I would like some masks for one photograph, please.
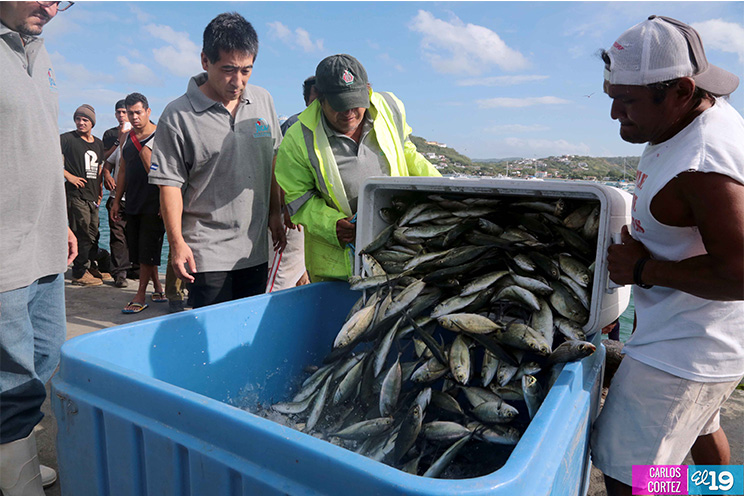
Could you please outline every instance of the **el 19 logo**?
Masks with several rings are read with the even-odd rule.
[[[736,495],[744,495],[744,466],[738,465],[714,466],[716,465],[690,465],[688,468],[688,491],[690,495],[713,495],[717,494]]]

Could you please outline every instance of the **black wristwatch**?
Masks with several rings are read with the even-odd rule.
[[[115,139],[114,146],[119,146],[120,142],[118,139],[116,141]]]

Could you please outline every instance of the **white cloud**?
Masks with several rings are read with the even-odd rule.
[[[528,125],[516,124],[507,124],[503,125],[498,125],[485,128],[484,131],[497,134],[520,133],[541,132],[549,130],[550,127],[539,124]]]
[[[76,64],[68,62],[65,57],[58,52],[54,52],[49,54],[54,69],[58,77],[61,76],[65,79],[60,83],[66,86],[77,87],[92,85],[103,83],[109,83],[114,81],[114,77],[108,74],[90,71],[84,64]]]
[[[319,51],[323,51],[323,39],[312,40],[310,33],[306,30],[298,27],[293,31],[281,22],[277,21],[268,23],[270,36],[281,41],[293,49],[298,48],[308,53]]]
[[[281,22],[277,21],[268,23],[270,30],[270,34],[274,37],[289,44],[291,42],[292,34],[291,30]]]
[[[46,46],[53,46],[57,42],[64,39],[68,35],[76,33],[83,33],[84,31],[83,27],[71,20],[69,16],[58,15],[43,28],[43,36]]]
[[[201,51],[200,47],[190,40],[188,33],[184,32],[178,32],[169,26],[165,25],[148,24],[144,26],[145,31],[155,38],[165,41],[168,45],[158,48],[154,48],[152,52],[156,61],[174,74],[181,77],[188,77],[202,71],[200,60],[200,55]]]
[[[144,64],[130,61],[127,57],[121,56],[117,56],[117,63],[125,75],[128,82],[136,85],[151,86],[161,84],[161,81],[149,67]]]
[[[567,52],[571,57],[573,59],[579,59],[586,58],[588,55],[586,47],[582,46],[573,46],[568,49]],[[593,51],[595,52],[598,50],[596,49]]]
[[[713,19],[691,25],[698,31],[703,41],[706,51],[714,49],[730,53],[734,53],[738,55],[739,61],[744,62],[744,26],[739,24],[725,21],[721,19]]]
[[[395,60],[387,53],[381,53],[376,56],[384,65],[392,68],[399,72],[405,72],[405,69],[403,65]]]
[[[152,21],[152,16],[144,11],[136,5],[129,5],[130,12],[134,14],[138,22],[143,23]]]
[[[498,34],[488,28],[470,23],[466,24],[456,17],[449,21],[438,19],[426,11],[420,10],[409,25],[410,30],[422,34],[421,46],[425,57],[438,72],[445,73],[462,73],[474,75],[482,74],[495,66],[508,71],[525,69],[529,64],[526,58],[518,51],[508,47]]]
[[[511,98],[502,97],[478,100],[476,102],[480,108],[494,108],[498,107],[511,108],[519,108],[537,105],[555,105],[572,103],[571,101],[551,96],[545,96],[543,97]]]
[[[550,77],[546,75],[516,75],[512,76],[501,76],[480,78],[466,79],[457,81],[457,86],[509,86],[522,84],[530,82],[544,80]]]
[[[529,150],[533,154],[539,156],[560,155],[565,154],[590,155],[590,147],[584,143],[572,143],[565,140],[526,139],[512,138],[506,138],[503,143],[507,148],[514,151],[521,150],[522,156],[525,150]]]

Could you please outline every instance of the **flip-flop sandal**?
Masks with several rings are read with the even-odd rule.
[[[127,314],[133,314],[138,313],[147,308],[149,305],[132,301],[123,309],[122,308],[122,313]],[[128,307],[134,307],[132,308],[126,308]]]
[[[153,292],[151,296],[152,301],[156,303],[160,303],[167,302],[168,300],[165,296],[165,292]]]

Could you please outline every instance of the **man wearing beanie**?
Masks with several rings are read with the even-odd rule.
[[[67,204],[68,224],[78,241],[78,256],[73,260],[72,275],[72,284],[86,286],[98,286],[102,284],[102,280],[90,273],[91,263],[97,258],[98,250],[97,244],[99,220],[98,209],[102,194],[100,176],[105,153],[102,141],[91,134],[96,121],[95,110],[89,104],[83,104],[74,112],[75,130],[62,134],[60,138],[62,151],[64,158],[64,170]]]
[[[632,224],[623,228],[622,242],[608,249],[609,277],[618,284],[634,284],[636,327],[624,348],[624,358],[611,383],[606,402],[594,426],[591,441],[593,463],[604,473],[608,495],[659,494],[633,465],[681,465],[689,451],[696,465],[729,465],[730,453],[727,438],[719,423],[721,407],[744,376],[744,162],[744,119],[724,98],[738,88],[738,77],[708,62],[698,33],[691,26],[667,17],[653,16],[624,32],[602,56],[605,63],[604,91],[612,101],[610,116],[619,122],[621,139],[631,143],[647,143],[639,163],[632,208]]]
[[[404,105],[392,93],[371,91],[365,68],[351,55],[340,54],[325,58],[317,65],[315,86],[319,97],[298,116],[300,124],[290,127],[278,152],[276,166],[276,178],[285,193],[285,199],[293,223],[305,226],[305,263],[312,283],[327,280],[345,280],[352,274],[352,245],[355,239],[355,217],[360,186],[369,176],[440,176],[439,172],[419,153],[409,138],[412,131],[406,122]]]

